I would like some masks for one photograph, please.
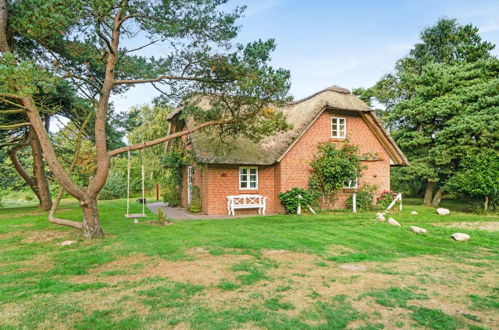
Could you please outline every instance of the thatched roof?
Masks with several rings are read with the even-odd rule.
[[[228,139],[219,140],[213,129],[208,128],[202,131],[198,131],[191,135],[193,150],[199,162],[210,164],[235,164],[258,165],[272,165],[281,159],[306,130],[324,110],[329,109],[353,111],[361,113],[370,117],[375,117],[375,121],[386,140],[386,145],[391,146],[398,157],[394,157],[395,165],[406,165],[407,161],[401,152],[377,119],[372,109],[346,89],[336,86],[332,86],[303,99],[291,102],[276,110],[285,112],[287,122],[292,125],[291,129],[266,138],[257,143],[240,136]],[[209,106],[209,97],[201,97],[198,105],[203,108]],[[180,114],[181,108],[170,114],[169,121]],[[192,125],[187,121],[187,129]]]

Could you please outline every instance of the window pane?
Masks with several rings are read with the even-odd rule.
[[[242,175],[241,177],[241,181],[247,181],[247,175]]]
[[[250,175],[250,181],[256,181],[256,175]]]
[[[254,168],[250,169],[250,174],[256,174],[256,170],[257,169]]]
[[[250,188],[256,188],[256,182],[250,182]]]
[[[245,168],[241,168],[240,171],[241,174],[246,174],[247,173],[247,169]]]
[[[348,180],[344,181],[344,188],[356,188],[357,186],[357,178],[354,179],[350,180]]]
[[[241,188],[247,188],[247,182],[241,182],[240,185]]]

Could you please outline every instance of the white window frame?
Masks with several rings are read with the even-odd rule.
[[[348,180],[344,181],[343,185],[343,189],[354,189],[358,188],[358,179],[356,176],[354,180]],[[345,183],[349,182],[348,183],[348,184]],[[353,186],[352,184],[353,182]]]
[[[347,126],[347,122],[346,117],[332,117],[331,120],[331,134],[332,138],[338,138],[342,139],[346,138]],[[343,124],[344,128],[342,132],[339,128],[341,124],[340,125],[340,121],[343,121]],[[336,136],[334,130],[335,120],[336,122],[337,129]]]
[[[258,167],[252,166],[243,166],[239,167],[239,190],[258,190]],[[250,187],[250,183],[254,181],[250,181],[250,171],[251,169],[255,169],[256,175],[255,187]],[[246,173],[247,179],[245,182],[247,183],[247,187],[242,187],[242,177],[242,170],[246,168]]]

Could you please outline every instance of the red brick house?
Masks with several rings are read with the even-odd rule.
[[[361,153],[369,153],[378,156],[364,161],[366,167],[358,181],[354,180],[346,184],[345,188],[337,194],[334,208],[344,208],[348,195],[354,191],[357,186],[365,183],[374,184],[379,187],[379,192],[390,189],[390,166],[406,166],[408,161],[383,126],[373,110],[346,89],[333,86],[301,100],[288,103],[281,109],[286,115],[287,121],[293,126],[290,130],[265,138],[258,144],[242,137],[235,137],[230,148],[218,145],[216,141],[207,139],[209,131],[198,131],[185,139],[186,144],[193,150],[197,163],[185,168],[184,172],[181,197],[183,206],[187,207],[191,197],[191,189],[193,185],[199,187],[203,212],[210,215],[227,214],[227,195],[254,194],[266,196],[267,213],[283,213],[284,209],[278,198],[278,194],[296,187],[307,188],[311,169],[309,164],[317,150],[318,143],[330,141],[340,144],[348,139],[349,143],[358,145]],[[189,128],[189,124],[180,118],[180,109],[169,115],[170,133]],[[246,210],[237,210],[237,214],[246,213],[257,213],[256,208]]]

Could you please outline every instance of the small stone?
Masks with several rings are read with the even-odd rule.
[[[470,239],[470,236],[468,234],[460,233],[455,233],[451,235],[452,238],[457,241],[466,241]]]
[[[427,233],[427,230],[423,228],[415,226],[412,226],[410,227],[411,231],[412,231],[416,233]]]
[[[138,224],[139,222],[137,218],[134,218],[133,221],[134,224]]]
[[[416,215],[419,213],[417,211],[413,211],[412,210],[411,215]]]
[[[348,264],[344,264],[339,266],[339,268],[346,270],[355,271],[366,271],[367,269],[367,267],[363,265]]]
[[[378,212],[376,215],[376,220],[381,221],[386,221],[386,219],[384,215],[384,213]]]
[[[395,226],[399,226],[400,228],[401,224],[393,218],[389,218],[388,220],[388,224]]]
[[[73,240],[67,240],[69,241],[64,241],[58,244],[61,246],[68,246],[73,244],[77,242]]]
[[[436,208],[436,212],[440,215],[446,215],[450,214],[450,210],[448,209],[442,208],[438,208],[437,210]]]

